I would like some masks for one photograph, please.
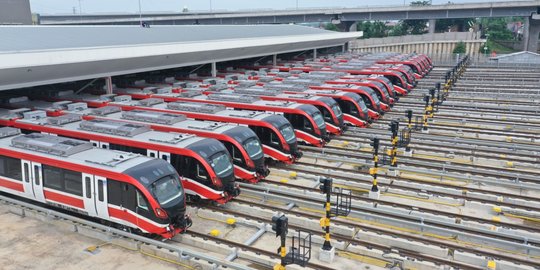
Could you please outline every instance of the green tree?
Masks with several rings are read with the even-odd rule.
[[[387,28],[384,22],[378,21],[366,21],[362,22],[357,23],[357,30],[359,31],[363,31],[363,38],[377,38],[384,37],[388,34],[386,32]]]
[[[464,42],[463,41],[459,41],[461,42],[458,42],[453,50],[453,53],[456,54],[462,54],[466,53],[466,47]]]
[[[456,26],[458,32],[463,32],[468,31],[469,27],[470,27],[468,23],[476,21],[472,18],[461,18],[457,19],[440,19],[436,20],[436,24],[435,29],[436,32],[447,32],[449,28]]]
[[[481,22],[483,29],[484,34],[488,34],[488,39],[499,40],[513,40],[514,36],[512,32],[507,28],[507,22],[513,18],[482,18]]]
[[[339,32],[339,30],[337,26],[335,24],[331,23],[326,23],[324,26],[325,30],[335,31]]]

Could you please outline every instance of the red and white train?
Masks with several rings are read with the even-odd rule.
[[[185,193],[176,170],[166,161],[135,154],[93,147],[90,142],[38,133],[20,135],[20,130],[10,127],[2,127],[0,133],[0,191],[26,198],[38,202],[51,205],[98,219],[104,223],[125,229],[170,238],[190,227],[192,223],[186,212]]]
[[[182,177],[183,185],[190,198],[210,200],[223,204],[235,197],[241,192],[234,180],[232,161],[225,147],[218,141],[214,139],[197,137],[189,134],[163,132],[151,130],[150,126],[105,119],[81,120],[81,114],[66,114],[54,117],[47,117],[44,111],[19,111],[15,114],[11,111],[1,111],[0,116],[0,125],[15,127],[27,132],[41,132],[90,141],[93,145],[100,148],[124,151],[162,159],[170,163]]]

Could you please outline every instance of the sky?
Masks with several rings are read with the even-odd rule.
[[[252,0],[140,0],[142,12],[179,12],[185,7],[192,11],[202,10],[209,11],[211,6],[213,10],[238,10],[261,9],[295,9],[298,3],[298,8],[329,7],[355,7],[378,6],[391,6],[409,4],[410,0],[387,0],[383,1],[377,0],[274,0],[270,1]],[[83,14],[92,13],[138,13],[139,7],[139,0],[30,0],[32,12],[44,14],[53,14],[66,13],[71,14],[79,12],[80,6]],[[453,0],[454,3],[473,2],[492,2],[488,0]],[[447,3],[449,0],[433,0],[433,4],[440,4]]]

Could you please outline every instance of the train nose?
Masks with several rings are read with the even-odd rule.
[[[230,195],[233,197],[238,197],[236,196],[240,195],[241,192],[239,187],[237,185],[235,188],[230,191]]]
[[[191,218],[189,216],[185,215],[179,215],[174,219],[174,223],[173,224],[175,228],[180,228],[182,232],[183,232],[193,225],[193,223]]]

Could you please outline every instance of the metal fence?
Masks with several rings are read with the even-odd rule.
[[[506,67],[517,68],[521,68],[529,70],[534,69],[540,69],[540,63],[537,58],[533,57],[516,59],[516,62],[504,61],[499,61],[495,59],[490,55],[482,54],[477,54],[473,55],[470,55],[471,59],[471,67],[486,67],[499,68]],[[459,60],[460,54],[434,54],[430,56],[435,66],[452,66],[456,64]],[[503,56],[506,54],[500,54],[497,56]]]

